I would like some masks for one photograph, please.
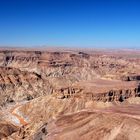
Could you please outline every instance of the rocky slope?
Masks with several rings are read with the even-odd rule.
[[[139,128],[140,122],[138,119],[129,118],[129,117],[111,113],[107,114],[108,113],[92,112],[81,112],[76,114],[66,115],[58,118],[54,121],[50,122],[50,124],[48,124],[48,136],[43,135],[44,139],[49,140],[66,140],[68,139],[73,140],[73,139],[77,140],[81,139],[82,140],[90,139],[99,140],[121,140],[121,139],[125,140],[138,139],[140,132]],[[35,135],[35,140],[37,136],[38,138],[38,135]]]

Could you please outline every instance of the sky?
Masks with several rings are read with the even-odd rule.
[[[140,0],[0,0],[0,46],[46,46],[81,47],[106,47],[119,48],[123,47],[130,48],[140,48]]]

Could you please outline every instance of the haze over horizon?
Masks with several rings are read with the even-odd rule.
[[[140,2],[137,0],[19,0],[0,0],[0,46],[59,46],[66,47],[64,46],[79,47],[112,48],[135,48],[140,49],[140,17],[139,19],[140,11]]]

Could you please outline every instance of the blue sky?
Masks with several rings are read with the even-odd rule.
[[[0,0],[0,45],[17,46],[30,46],[39,45],[56,46],[60,46],[97,47],[131,47],[140,48],[140,0]]]

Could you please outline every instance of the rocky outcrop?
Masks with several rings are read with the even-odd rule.
[[[130,75],[128,76],[124,76],[123,75],[122,80],[127,81],[140,81],[140,75]]]
[[[33,72],[22,71],[16,68],[4,67],[0,67],[0,98],[0,104],[1,106],[6,104],[7,103],[19,101],[24,100],[30,100],[34,98],[38,97],[42,95],[50,94],[51,90],[49,83],[45,82],[44,81],[41,77],[41,75],[39,75]]]
[[[19,130],[19,128],[13,125],[8,123],[9,122],[0,122],[0,139],[6,138],[6,137]]]
[[[121,89],[123,90],[118,90],[114,91],[112,90],[108,92],[99,94],[89,93],[88,92],[86,97],[89,98],[94,101],[98,101],[109,102],[117,101],[122,102],[129,98],[134,97],[139,97],[140,93],[139,91],[138,93],[138,88],[133,88],[135,89],[129,89],[125,90]]]
[[[134,97],[140,97],[140,87],[138,86],[134,87],[131,87],[127,89],[121,89],[113,90],[109,89],[108,91],[101,93],[97,93],[90,91],[92,92],[86,92],[86,90],[85,89],[81,89],[77,87],[78,88],[62,88],[58,90],[55,90],[54,93],[56,93],[56,97],[59,99],[70,98],[83,98],[87,100],[97,101],[110,102],[117,101],[122,102],[129,98]]]

